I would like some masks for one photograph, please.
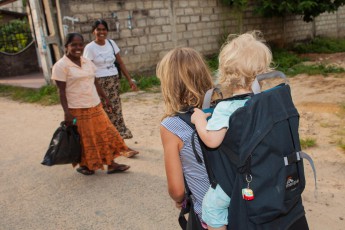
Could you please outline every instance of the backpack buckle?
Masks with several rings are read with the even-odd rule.
[[[287,166],[291,164],[296,163],[301,160],[300,153],[301,152],[295,152],[289,155],[284,157],[284,162],[285,166]]]

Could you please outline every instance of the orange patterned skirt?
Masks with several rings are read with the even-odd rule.
[[[120,153],[128,150],[128,148],[114,125],[112,124],[104,110],[101,103],[98,105],[91,108],[69,109],[72,115],[78,119],[76,123],[81,138],[82,152],[81,162],[78,164],[81,166],[86,166],[90,170],[104,169],[103,165],[111,165],[115,157],[120,156]]]

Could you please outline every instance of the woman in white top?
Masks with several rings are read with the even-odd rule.
[[[137,90],[137,86],[131,78],[121,58],[119,48],[113,40],[107,39],[108,29],[107,23],[104,20],[100,19],[95,21],[92,27],[92,32],[95,36],[95,40],[86,45],[84,51],[83,56],[92,61],[97,66],[96,76],[102,89],[103,89],[110,101],[112,107],[112,111],[107,111],[109,118],[124,139],[128,139],[133,137],[132,133],[126,126],[123,117],[120,96],[120,90],[119,71],[114,65],[115,60],[119,63],[121,70],[127,79],[132,90]],[[128,157],[138,154],[138,151],[131,150],[130,152],[122,154],[123,156]],[[102,99],[103,107],[105,103]]]

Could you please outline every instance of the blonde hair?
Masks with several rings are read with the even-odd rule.
[[[190,48],[175,48],[166,54],[157,66],[156,73],[161,82],[161,87],[165,105],[165,114],[163,118],[169,116],[173,116],[180,112],[186,112],[191,107],[196,107],[201,108],[204,96],[207,90],[213,87],[212,78],[209,70],[201,54]]]
[[[240,35],[229,35],[228,42],[224,44],[219,55],[219,83],[226,88],[230,88],[230,90],[241,88],[249,89],[256,75],[268,72],[272,70],[270,66],[272,62],[272,54],[269,48],[265,45],[264,40],[260,31],[253,31]]]

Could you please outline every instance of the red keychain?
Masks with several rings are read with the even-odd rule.
[[[252,176],[249,174],[247,174],[246,176],[247,188],[243,188],[242,191],[242,195],[243,199],[249,201],[254,199],[254,194],[252,190],[249,185],[252,180]],[[249,175],[249,178],[248,176]]]

